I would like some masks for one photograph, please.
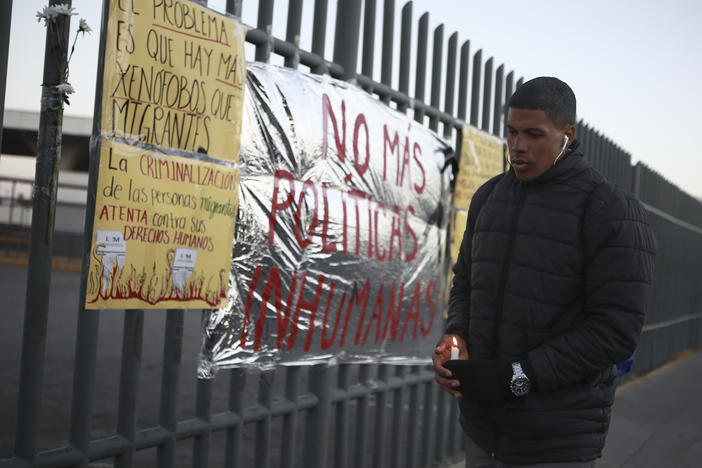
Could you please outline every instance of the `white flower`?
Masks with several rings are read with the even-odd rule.
[[[45,6],[42,11],[37,11],[36,16],[38,22],[44,19],[45,23],[49,21],[54,21],[59,15],[63,15],[70,16],[78,14],[74,12],[75,8],[67,6],[69,4],[60,4],[53,6]]]
[[[75,92],[75,91],[71,84],[66,82],[56,85],[56,87],[57,91],[63,94],[71,94]]]
[[[81,18],[79,22],[78,32],[87,33],[85,32],[90,33],[92,30],[85,19]]]

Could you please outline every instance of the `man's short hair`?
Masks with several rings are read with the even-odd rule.
[[[514,93],[509,100],[509,107],[521,109],[543,110],[553,123],[560,127],[575,124],[576,114],[576,98],[571,88],[564,82],[554,77],[538,77],[523,83]]]

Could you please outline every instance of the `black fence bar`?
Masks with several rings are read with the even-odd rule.
[[[295,46],[295,48],[299,48],[302,17],[302,0],[289,0],[286,34],[286,42]],[[298,68],[300,62],[299,57],[299,53],[295,53],[294,55],[285,59],[284,64],[287,67],[295,69]]]
[[[433,453],[431,447],[430,436],[433,432],[434,428],[433,422],[435,418],[433,413],[435,408],[433,395],[435,390],[436,384],[432,381],[424,384],[424,405],[422,418],[422,428],[424,434],[429,435],[422,438],[420,450],[420,466],[428,465],[432,457]]]
[[[454,110],[455,87],[456,77],[458,33],[454,32],[449,38],[448,47],[448,52],[446,66],[447,72],[446,76],[444,113],[453,114]],[[451,134],[452,126],[448,125],[444,125],[444,137],[449,138]]]
[[[320,435],[329,434],[330,426],[330,418],[332,399],[332,367],[322,364],[311,366],[308,377],[309,391],[317,397],[317,403],[307,414],[303,458],[302,466],[312,468],[324,468],[327,464],[328,444],[319,442]]]
[[[409,468],[416,468],[418,461],[417,438],[419,419],[420,408],[419,403],[419,384],[409,385],[408,421],[407,428],[407,442],[406,447],[407,459],[406,466]],[[412,376],[417,376],[421,370],[419,366],[414,366],[411,370]]]
[[[374,61],[375,35],[376,0],[366,0],[364,7],[364,24],[362,58],[362,74],[371,78],[373,77]]]
[[[349,398],[344,398],[336,404],[336,409],[334,455],[334,467],[343,468],[347,467],[348,452],[349,428]],[[337,387],[342,392],[348,392],[349,388],[350,368],[350,364],[341,364],[338,366]]]
[[[273,45],[272,24],[273,16],[274,0],[260,0],[258,12],[257,27],[260,31],[263,31],[266,37],[265,40],[257,44],[255,52],[255,60],[261,62],[268,62],[272,51]]]
[[[395,0],[385,0],[384,4],[383,21],[383,37],[381,71],[381,82],[388,86],[392,86],[392,75],[394,51],[393,52],[394,40],[394,28],[395,6]]]
[[[443,24],[441,24],[435,28],[433,38],[433,49],[432,72],[431,97],[431,106],[436,109],[439,109],[440,104],[441,86],[441,68],[443,56],[443,34],[444,28]],[[439,119],[435,116],[430,116],[429,128],[434,131],[438,131],[438,125]]]
[[[495,80],[495,93],[494,98],[493,121],[492,133],[499,138],[502,134],[502,128],[501,128],[503,117],[503,96],[504,64],[502,64],[496,69]]]
[[[193,449],[193,468],[207,468],[209,459],[209,452],[210,434],[212,429],[210,425],[211,417],[210,411],[211,403],[213,380],[209,379],[199,379],[197,380],[196,393],[196,422],[202,424],[202,430],[194,434]]]
[[[426,68],[428,41],[429,13],[424,13],[420,18],[418,26],[417,53],[417,57],[415,75],[415,93],[414,120],[423,124],[425,114],[424,107],[417,107],[417,101],[423,102],[424,100],[426,85]]]
[[[255,464],[255,466],[262,468],[270,468],[270,459],[271,421],[272,417],[271,412],[273,391],[274,371],[261,371],[259,378],[258,404],[263,411],[263,416],[256,424]]]
[[[132,466],[135,448],[136,418],[136,405],[142,350],[143,328],[144,314],[143,310],[125,310],[122,346],[121,374],[120,374],[117,434],[129,442],[129,448],[115,459],[115,468],[128,468]]]
[[[231,414],[237,416],[237,422],[226,429],[225,468],[234,468],[238,466],[242,450],[242,443],[244,420],[243,396],[246,383],[246,373],[244,369],[240,368],[235,368],[230,371],[228,409]]]
[[[356,418],[355,443],[353,457],[353,462],[352,466],[355,468],[366,468],[366,462],[367,430],[369,399],[368,394],[364,393],[357,399]],[[359,385],[365,387],[370,377],[370,365],[361,365],[359,369]]]
[[[399,92],[409,96],[409,83],[410,71],[411,49],[412,17],[412,3],[408,2],[402,9],[401,29],[400,38],[400,49],[399,88]],[[408,107],[405,103],[398,104],[398,111],[405,113]]]
[[[176,413],[179,390],[179,383],[184,323],[184,309],[171,309],[166,311],[161,387],[159,425],[171,433],[168,440],[159,446],[157,450],[157,467],[162,468],[168,468],[175,465],[176,447],[175,433],[177,424]]]
[[[471,102],[470,125],[477,127],[479,122],[480,88],[480,82],[482,70],[482,48],[474,54],[473,59],[472,89],[471,98]]]
[[[37,141],[37,151],[31,227],[29,249],[29,263],[27,276],[22,346],[18,391],[15,445],[15,456],[27,460],[34,460],[37,450],[45,356],[53,243],[54,215],[58,177],[58,163],[60,159],[63,109],[63,96],[55,87],[64,80],[59,71],[66,67],[67,59],[65,52],[57,55],[56,50],[61,50],[60,43],[68,44],[70,15],[58,15],[55,19],[55,33],[48,27],[46,37],[40,118]],[[49,5],[54,6],[63,3],[70,7],[71,0],[51,0]]]
[[[241,16],[242,8],[242,0],[226,0],[225,12],[229,13],[238,18],[242,17]]]
[[[390,468],[399,468],[401,465],[400,453],[401,453],[400,439],[402,432],[402,423],[404,408],[404,386],[400,386],[393,390],[392,412],[390,449]],[[404,375],[406,370],[405,366],[395,366],[395,378],[403,382]]]
[[[510,71],[506,76],[505,85],[505,100],[503,112],[503,117],[504,125],[502,137],[506,139],[507,135],[507,126],[506,124],[508,116],[509,108],[509,101],[514,91],[514,82],[513,84],[514,76],[514,71]]]
[[[470,57],[470,41],[466,40],[461,47],[460,60],[459,83],[458,107],[457,116],[459,120],[466,121],[467,114],[468,92],[469,69]]]
[[[493,67],[494,58],[490,57],[485,64],[484,80],[483,84],[484,86],[482,103],[483,101],[482,112],[482,130],[490,133],[490,111],[492,99],[492,89]]]
[[[433,460],[442,460],[445,454],[446,431],[445,431],[447,424],[447,417],[446,406],[448,394],[442,391],[438,391],[438,395],[436,402],[437,413],[435,419],[435,428],[433,432],[434,438],[434,445]]]
[[[376,395],[374,447],[373,449],[372,468],[382,468],[384,465],[383,457],[385,445],[385,426],[388,400],[387,389],[389,370],[388,365],[380,364],[377,371],[377,381],[385,385],[379,389]]]
[[[6,87],[6,83],[8,62],[12,9],[12,0],[6,0],[0,3],[0,150],[2,147],[2,131],[4,124],[4,114]]]
[[[328,5],[328,0],[315,0],[313,21],[312,44],[312,53],[320,57],[324,57],[326,36],[326,28]],[[326,67],[323,59],[317,66],[311,67],[311,72],[315,74],[321,74],[326,73]]]
[[[338,0],[337,9],[334,50],[334,62],[341,65],[343,70],[343,74],[341,78],[347,81],[355,79],[357,62],[359,39],[359,33],[361,10],[361,2],[353,0]]]

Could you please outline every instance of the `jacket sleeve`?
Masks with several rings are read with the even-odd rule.
[[[454,276],[449,298],[449,307],[445,333],[460,335],[466,342],[468,337],[471,287],[470,283],[471,269],[471,256],[473,231],[480,209],[492,191],[500,176],[493,178],[478,188],[471,201],[468,212],[467,223],[462,240],[457,260],[453,268]]]
[[[541,391],[547,391],[580,381],[630,357],[636,348],[644,321],[648,291],[653,279],[656,245],[656,240],[646,220],[644,209],[638,201],[613,188],[610,184],[602,184],[592,195],[584,218],[583,235],[585,266],[583,276],[584,306],[585,317],[583,321],[569,330],[548,340],[539,347],[526,354],[537,388]]]

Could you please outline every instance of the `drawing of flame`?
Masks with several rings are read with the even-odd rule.
[[[217,307],[226,294],[229,277],[225,268],[207,276],[203,271],[191,270],[187,275],[180,273],[174,285],[173,269],[174,253],[173,248],[167,252],[165,266],[159,267],[155,261],[147,272],[146,266],[140,272],[131,264],[126,267],[119,267],[117,263],[113,263],[111,269],[106,268],[102,260],[102,254],[97,245],[93,248],[93,256],[96,261],[92,262],[92,269],[89,275],[87,291],[88,303],[95,303],[99,301],[136,299],[153,306],[166,301],[187,302],[200,300],[212,307]],[[101,287],[104,278],[108,287]]]

